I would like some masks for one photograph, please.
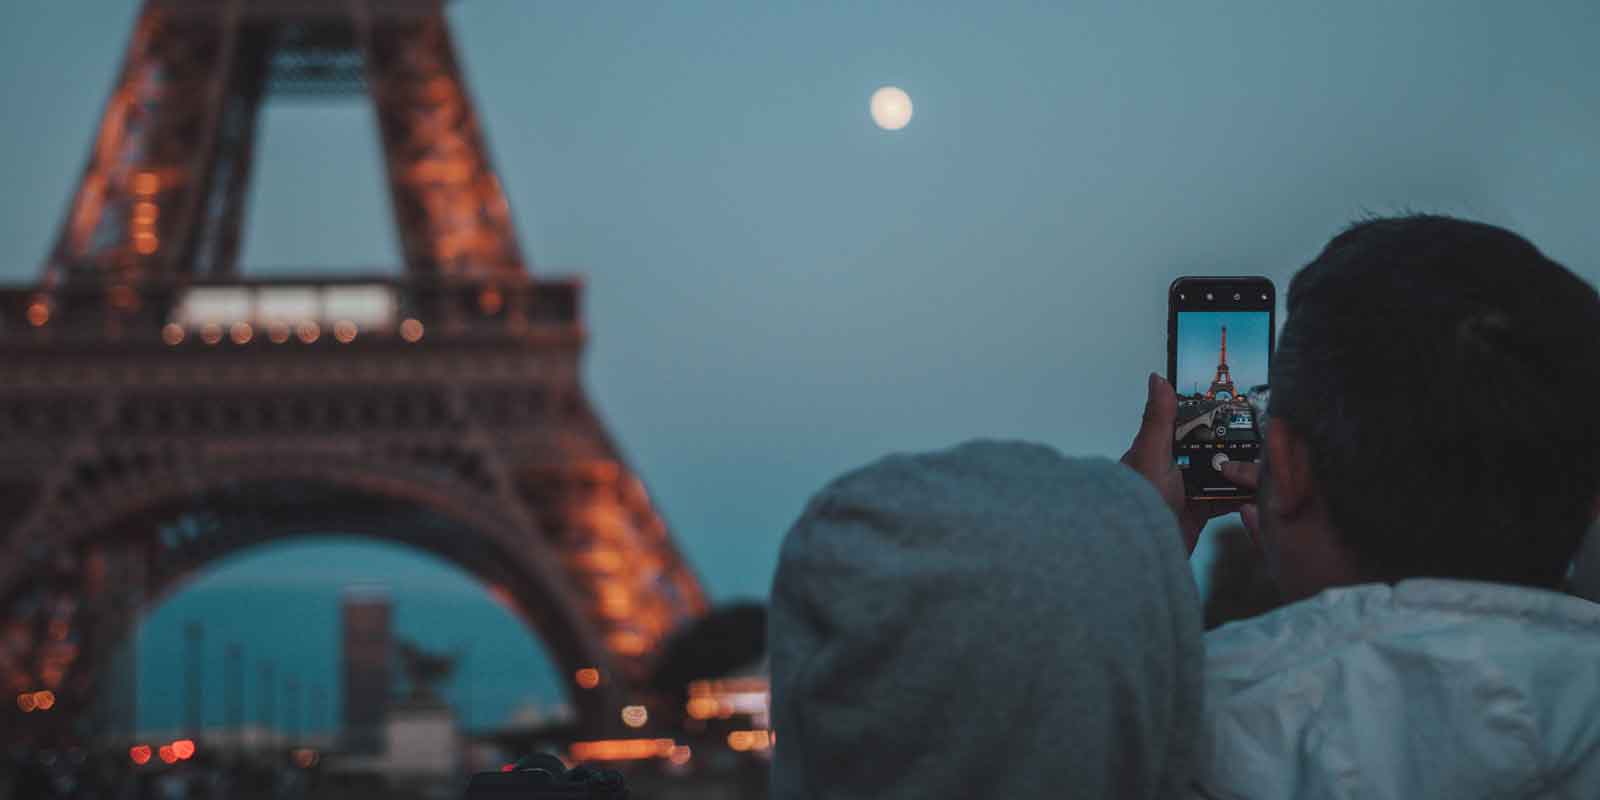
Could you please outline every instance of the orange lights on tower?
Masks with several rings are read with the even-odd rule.
[[[185,739],[180,739],[171,743],[171,748],[174,754],[180,760],[187,760],[193,757],[196,752],[196,745],[193,740]]]
[[[494,287],[487,287],[480,292],[478,299],[479,309],[486,315],[494,315],[502,309],[504,302],[503,296],[499,289]]]
[[[183,342],[186,334],[184,329],[181,325],[174,323],[169,323],[162,328],[162,338],[165,343],[170,346],[175,346]]]
[[[129,756],[131,761],[137,765],[143,765],[149,762],[152,756],[152,750],[150,746],[146,745],[137,745],[129,748]]]
[[[160,190],[160,178],[155,172],[147,171],[136,174],[133,181],[133,189],[136,194],[146,196],[152,195]]]
[[[648,647],[648,641],[638,633],[623,630],[615,632],[609,635],[606,640],[607,645],[617,654],[625,656],[637,656],[643,654]]]
[[[157,752],[161,761],[169,765],[174,763],[179,760],[171,744],[160,746]]]
[[[238,322],[232,325],[230,329],[230,337],[235,344],[242,345],[247,344],[253,337],[253,329],[248,323]]]
[[[590,667],[586,667],[576,671],[574,678],[576,685],[582,689],[591,690],[599,686],[601,680],[601,676],[598,669]]]
[[[30,713],[37,709],[37,703],[33,693],[22,693],[17,696],[17,704],[20,710],[25,713]]]
[[[109,300],[112,307],[120,311],[129,312],[138,310],[140,303],[140,299],[136,290],[126,285],[118,285],[111,288],[109,292]]]
[[[215,345],[219,343],[224,335],[221,326],[215,323],[207,323],[201,327],[200,335],[203,342],[208,345]]]
[[[287,342],[290,336],[290,330],[287,324],[280,322],[272,322],[268,324],[268,337],[270,341],[276,344],[281,344]]]
[[[41,300],[36,300],[27,307],[26,314],[29,323],[35,327],[41,327],[48,323],[51,315],[50,309],[48,304]]]
[[[355,339],[358,333],[357,327],[353,322],[346,320],[339,320],[334,325],[334,336],[341,343],[349,343]]]
[[[311,344],[318,340],[321,334],[320,327],[316,322],[310,321],[302,321],[296,328],[296,335],[299,340],[306,344]]]
[[[134,248],[140,255],[151,255],[159,249],[160,243],[155,227],[160,215],[159,206],[150,198],[160,190],[161,179],[155,172],[145,171],[135,175],[132,182],[134,193],[140,198],[133,206],[131,214],[132,232]]]

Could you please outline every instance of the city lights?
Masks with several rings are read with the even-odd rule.
[[[180,739],[171,743],[171,748],[179,760],[187,760],[194,756],[196,751],[196,745],[194,741],[187,739]]]
[[[137,310],[140,305],[139,295],[132,287],[125,285],[116,285],[109,291],[109,299],[112,306],[118,310],[127,312]]]
[[[578,762],[589,761],[620,761],[659,758],[670,758],[673,751],[678,745],[673,739],[622,739],[575,742],[570,747],[570,761]]]
[[[596,688],[600,683],[601,676],[599,670],[591,667],[586,667],[576,671],[575,676],[575,683],[581,688],[587,690]]]
[[[689,698],[684,710],[692,719],[703,720],[715,718],[729,718],[736,714],[746,714],[751,716],[757,724],[763,724],[769,707],[768,683],[763,678],[731,678],[722,680],[693,682],[688,687]]]
[[[179,760],[173,747],[170,744],[166,745],[161,745],[158,750],[158,756],[162,762],[170,765]]]
[[[35,327],[40,327],[46,324],[50,318],[50,310],[48,305],[41,301],[35,301],[27,307],[26,315],[29,323]]]
[[[644,726],[648,721],[648,709],[641,705],[629,705],[621,709],[620,715],[623,723],[632,728],[639,728]]]
[[[152,750],[150,746],[146,745],[137,745],[129,748],[129,756],[131,761],[137,765],[143,765],[149,762],[152,756]]]
[[[773,738],[768,730],[738,730],[728,733],[727,742],[730,748],[738,752],[755,751],[763,751],[771,749]]]
[[[174,323],[169,323],[162,328],[162,338],[165,343],[170,346],[175,346],[181,343],[185,337],[185,332],[183,327]]]
[[[294,764],[301,769],[309,769],[315,766],[320,760],[320,755],[317,750],[309,748],[298,748],[292,752],[291,757]]]
[[[693,719],[704,720],[720,716],[721,712],[721,705],[716,699],[709,697],[691,697],[686,704],[686,713]]]
[[[223,334],[221,326],[215,323],[208,323],[201,327],[201,339],[208,345],[216,345],[221,341]]]
[[[46,712],[52,709],[56,703],[56,697],[52,691],[42,690],[43,691],[26,692],[20,693],[16,699],[18,707],[23,713],[31,713],[35,711]]]
[[[253,338],[253,331],[250,325],[246,323],[240,322],[234,324],[230,329],[230,337],[234,343],[240,345],[246,344]]]
[[[424,332],[424,328],[421,322],[412,318],[408,318],[401,323],[400,328],[400,334],[403,339],[408,342],[414,343],[422,339]]]
[[[309,321],[305,321],[296,326],[296,335],[302,343],[309,344],[314,343],[320,336],[320,327],[317,323]]]
[[[668,760],[675,765],[683,765],[689,762],[692,756],[692,749],[687,745],[679,745],[672,748],[668,755]]]
[[[357,327],[353,322],[346,320],[339,320],[334,325],[334,335],[337,340],[342,343],[348,343],[352,341],[356,338],[358,332]]]

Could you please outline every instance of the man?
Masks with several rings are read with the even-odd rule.
[[[1206,797],[1600,797],[1600,605],[1556,592],[1600,504],[1600,301],[1595,290],[1521,238],[1500,228],[1442,217],[1415,216],[1361,222],[1338,236],[1290,284],[1287,318],[1272,365],[1262,464],[1227,464],[1228,479],[1259,494],[1240,511],[1289,607],[1217,630],[1207,636],[1207,721],[1195,791]],[[1145,420],[1124,462],[1153,483],[1176,514],[1190,549],[1212,509],[1187,502],[1170,453],[1176,399],[1166,383],[1151,375]]]

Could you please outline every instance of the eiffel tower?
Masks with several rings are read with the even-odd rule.
[[[520,249],[454,50],[440,0],[146,0],[61,229],[36,285],[0,287],[0,627],[0,682],[19,699],[0,713],[0,729],[24,736],[81,732],[116,716],[95,693],[140,615],[198,569],[249,547],[288,536],[337,531],[397,541],[431,552],[471,572],[540,636],[566,677],[582,730],[600,734],[617,727],[618,708],[639,698],[663,637],[706,611],[705,597],[643,487],[625,463],[582,390],[578,370],[585,337],[578,280],[534,277]],[[273,279],[242,279],[237,262],[259,110],[272,97],[303,94],[368,96],[374,104],[404,268],[401,272]]]
[[[1217,400],[1219,395],[1224,395],[1222,399],[1229,400],[1233,399],[1236,393],[1227,362],[1227,329],[1224,325],[1221,329],[1221,346],[1217,371],[1212,383],[1205,396],[1209,400]]]

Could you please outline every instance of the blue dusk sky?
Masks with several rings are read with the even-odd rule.
[[[1600,156],[1600,7],[1593,1],[1396,0],[1175,2],[895,1],[592,3],[537,0],[461,0],[448,5],[459,53],[524,246],[539,274],[586,277],[586,388],[716,602],[765,596],[782,536],[810,494],[834,475],[892,451],[944,447],[973,436],[1027,438],[1080,455],[1119,455],[1139,422],[1147,372],[1164,369],[1167,287],[1176,275],[1263,274],[1280,286],[1352,217],[1421,209],[1510,225],[1592,282],[1600,277],[1600,226],[1594,223]],[[434,644],[471,638],[472,719],[491,723],[540,688],[538,646],[455,568],[414,553],[339,538],[273,545],[220,564],[151,611],[142,639],[142,721],[159,726],[181,718],[182,620],[217,620],[207,675],[218,676],[225,634],[335,695],[331,656],[339,587],[358,580],[393,582],[400,632]],[[139,10],[136,0],[16,0],[0,8],[0,65],[7,111],[0,135],[0,281],[33,281],[63,217]],[[371,109],[354,102],[269,105],[262,119],[243,249],[244,272],[399,264]],[[905,88],[916,108],[909,127],[888,133],[871,124],[867,98],[884,84]],[[511,652],[529,680],[505,682],[479,667]]]
[[[1266,383],[1268,377],[1269,315],[1265,312],[1181,312],[1178,317],[1177,361],[1176,390],[1185,395],[1206,391],[1216,376],[1219,357],[1222,326],[1227,328],[1228,363],[1231,377],[1238,392],[1243,393],[1253,386]]]

